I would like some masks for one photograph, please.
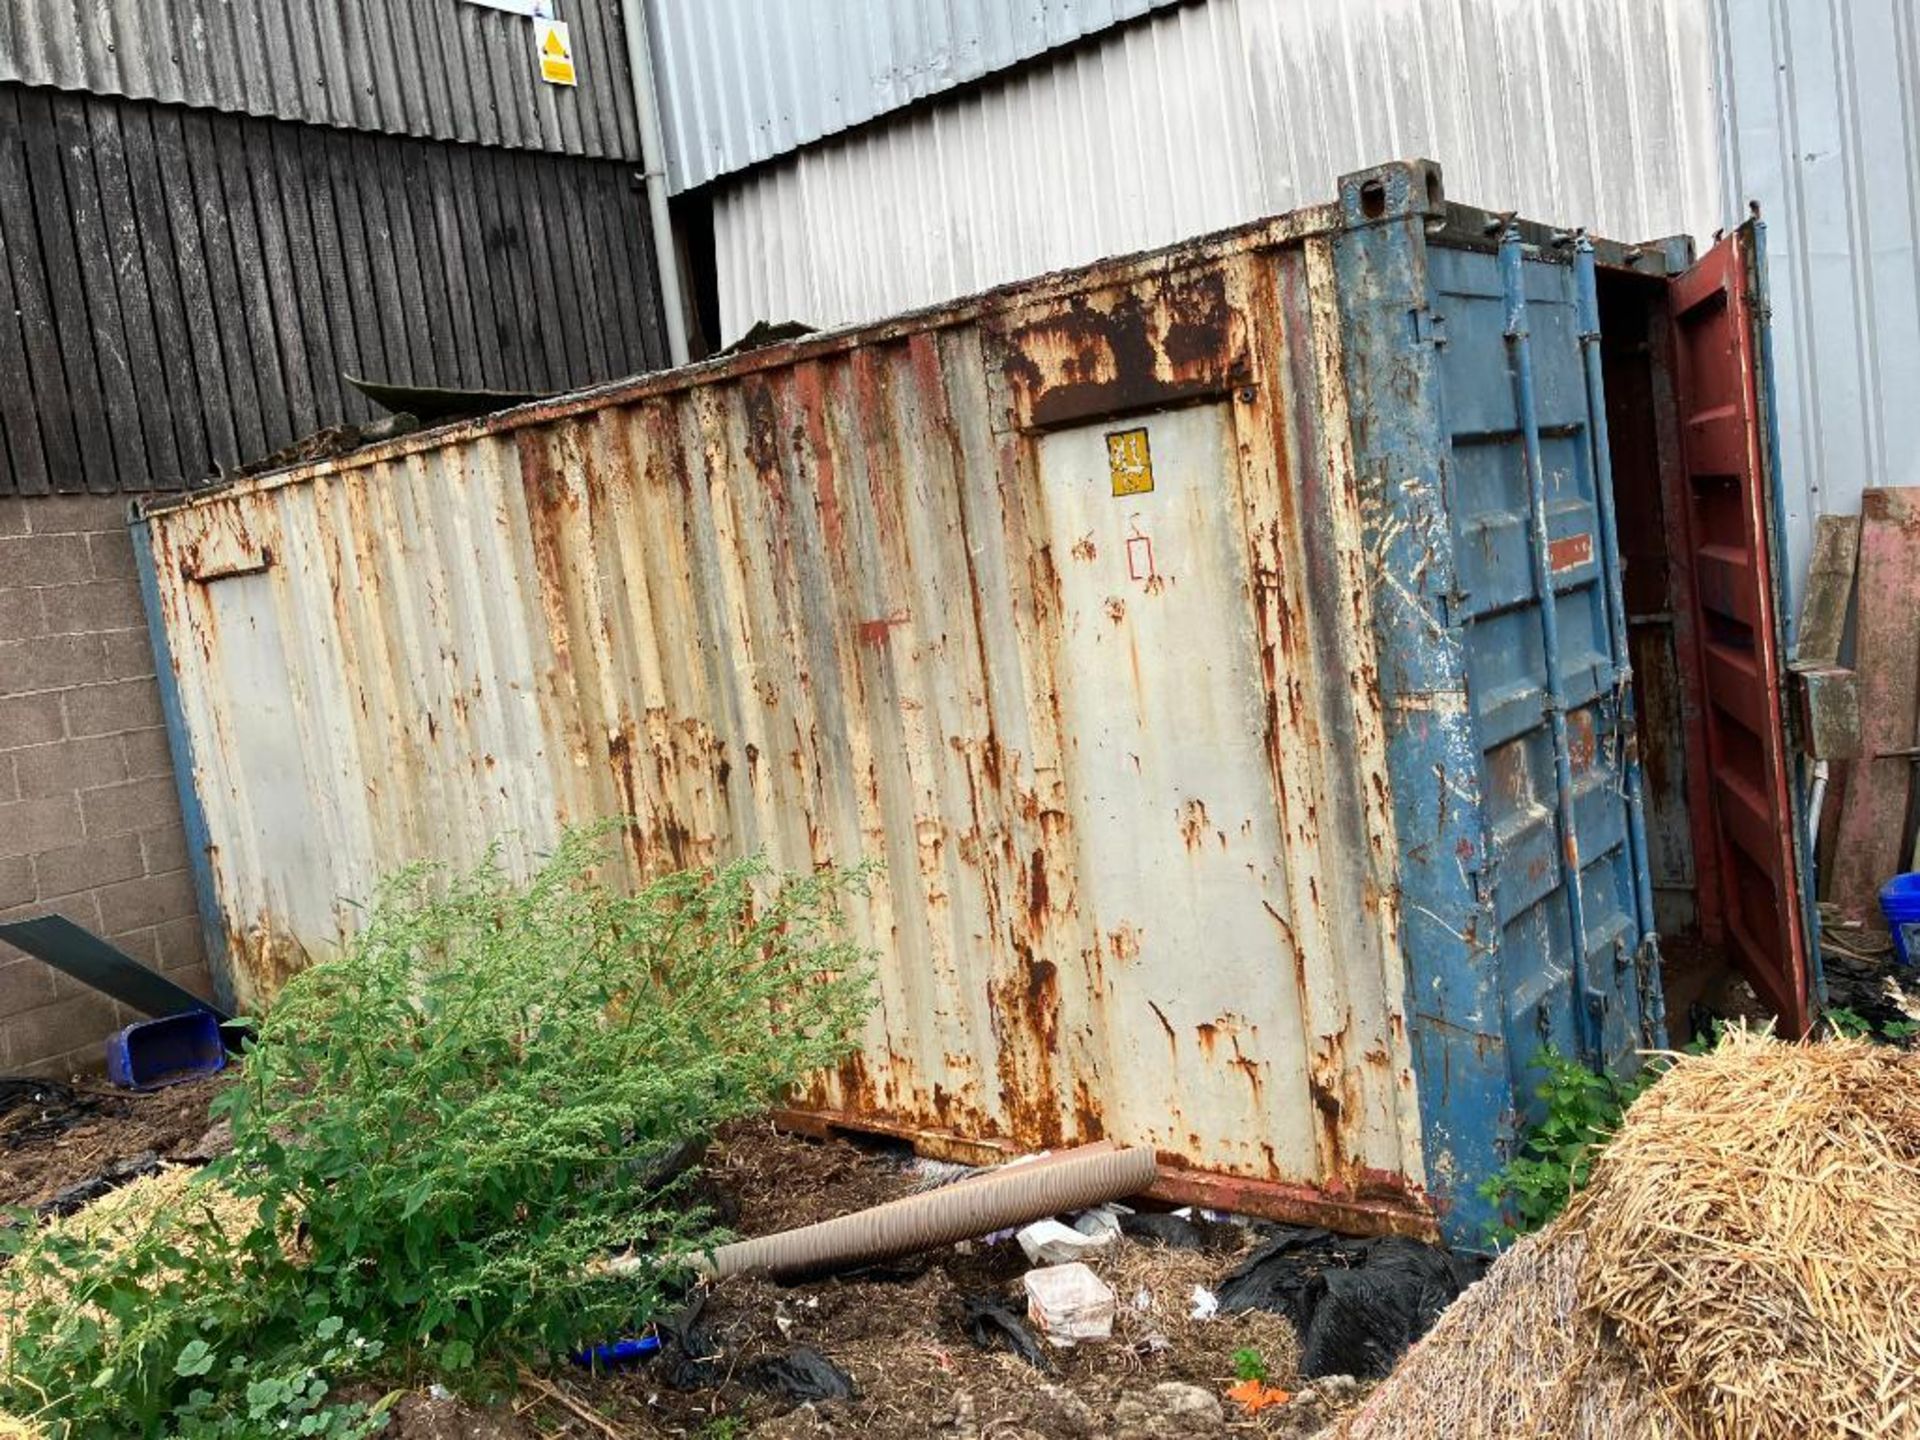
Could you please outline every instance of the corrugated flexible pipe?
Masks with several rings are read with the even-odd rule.
[[[1025,1164],[1014,1164],[942,1189],[893,1201],[861,1212],[774,1235],[735,1242],[716,1249],[702,1269],[716,1278],[762,1270],[779,1279],[794,1279],[906,1256],[1043,1218],[1127,1197],[1151,1187],[1158,1174],[1153,1151],[1092,1146]]]

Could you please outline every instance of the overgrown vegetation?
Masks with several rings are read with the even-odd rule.
[[[468,875],[415,867],[387,881],[345,953],[294,978],[259,1028],[239,1081],[217,1102],[234,1124],[235,1150],[138,1227],[102,1233],[34,1228],[23,1215],[4,1234],[13,1257],[0,1277],[1,1411],[38,1418],[53,1438],[362,1436],[382,1424],[379,1403],[341,1401],[340,1382],[365,1376],[480,1381],[636,1328],[669,1299],[678,1260],[713,1239],[709,1223],[672,1177],[673,1161],[719,1123],[755,1111],[848,1049],[868,994],[866,958],[847,941],[840,902],[857,874],[776,878],[754,863],[666,877],[629,896],[594,882],[604,831],[570,834],[528,884],[511,883],[495,856]],[[654,1262],[616,1277],[599,1261],[631,1248]]]
[[[1876,1021],[1848,1007],[1830,1006],[1823,1011],[1822,1018],[1833,1034],[1846,1038],[1864,1038],[1897,1045],[1904,1045],[1920,1034],[1920,1023],[1909,1019],[1897,1019]]]
[[[1671,1057],[1651,1056],[1635,1075],[1622,1080],[1600,1073],[1548,1046],[1532,1062],[1546,1077],[1534,1092],[1545,1104],[1544,1118],[1526,1132],[1519,1152],[1503,1169],[1480,1187],[1480,1194],[1500,1208],[1505,1219],[1489,1228],[1489,1240],[1501,1244],[1545,1226],[1562,1212],[1574,1194],[1586,1187],[1601,1149],[1619,1127],[1626,1109],[1667,1070]],[[1920,1032],[1920,1022],[1905,1020],[1874,1021],[1846,1007],[1827,1006],[1820,1019],[1830,1034],[1894,1045],[1909,1045]],[[1703,1054],[1719,1043],[1722,1031],[1717,1021],[1711,1033],[1698,1036],[1685,1047],[1688,1054]]]
[[[1585,1187],[1601,1146],[1617,1129],[1627,1107],[1656,1080],[1664,1067],[1652,1060],[1627,1080],[1600,1073],[1548,1046],[1536,1057],[1533,1065],[1546,1075],[1534,1094],[1546,1105],[1542,1120],[1527,1131],[1518,1154],[1481,1186],[1480,1194],[1499,1207],[1506,1219],[1492,1228],[1489,1239],[1501,1243],[1541,1227],[1561,1213],[1575,1192]]]

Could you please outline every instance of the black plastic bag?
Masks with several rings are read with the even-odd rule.
[[[741,1379],[752,1388],[799,1403],[855,1398],[856,1390],[851,1377],[819,1352],[808,1347],[796,1347],[782,1356],[764,1358],[748,1366],[742,1373]]]
[[[1031,1329],[1006,1305],[987,1297],[962,1297],[962,1325],[974,1345],[984,1351],[1002,1345],[1037,1370],[1052,1370],[1052,1362]]]
[[[1229,1274],[1217,1290],[1223,1311],[1262,1309],[1285,1315],[1301,1337],[1300,1373],[1309,1379],[1338,1374],[1374,1379],[1386,1375],[1410,1345],[1424,1335],[1445,1308],[1485,1270],[1484,1262],[1401,1237],[1361,1240],[1344,1238],[1322,1229],[1286,1229]]]

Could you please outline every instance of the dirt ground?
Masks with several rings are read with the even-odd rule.
[[[1127,1437],[1132,1440],[1191,1435],[1308,1436],[1359,1398],[1359,1388],[1332,1381],[1252,1417],[1221,1397],[1235,1381],[1235,1351],[1258,1350],[1273,1385],[1297,1392],[1295,1337],[1284,1319],[1260,1312],[1197,1321],[1191,1315],[1194,1287],[1215,1285],[1255,1240],[1251,1230],[1225,1225],[1209,1230],[1210,1250],[1182,1250],[1121,1238],[1088,1258],[1120,1300],[1112,1341],[1047,1352],[1042,1368],[968,1337],[966,1302],[998,1301],[1017,1317],[1025,1313],[1020,1280],[1028,1266],[1016,1243],[971,1244],[853,1275],[785,1287],[751,1276],[709,1286],[695,1328],[708,1352],[705,1383],[676,1390],[660,1360],[599,1376],[568,1366],[522,1374],[513,1393],[482,1402],[422,1391],[400,1398],[387,1433],[403,1440],[745,1440],[807,1440],[811,1437]],[[736,1233],[752,1236],[843,1214],[935,1183],[908,1155],[790,1137],[763,1122],[737,1126],[715,1141],[700,1177],[704,1195]],[[18,1111],[0,1122],[0,1205],[38,1205],[69,1185],[148,1152],[181,1160],[192,1156],[208,1128],[206,1107],[222,1082],[212,1080],[139,1097],[81,1085],[87,1111],[73,1123],[8,1144],[8,1134],[35,1117]],[[814,1350],[852,1377],[854,1398],[804,1404],[755,1386],[756,1365],[802,1348]]]
[[[192,1154],[210,1129],[208,1106],[229,1078],[219,1075],[140,1095],[114,1089],[98,1077],[49,1086],[0,1115],[0,1205],[37,1208],[67,1187],[149,1154],[162,1161],[185,1162],[198,1157]]]

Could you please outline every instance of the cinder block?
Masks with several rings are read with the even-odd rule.
[[[77,843],[83,838],[80,804],[74,795],[66,795],[0,804],[0,857],[41,853]]]
[[[87,537],[87,544],[91,554],[91,573],[98,579],[133,578],[136,574],[130,534],[123,528],[113,532],[93,534]]]
[[[157,685],[153,680],[130,680],[78,688],[65,694],[65,708],[69,733],[76,735],[115,734],[158,727],[163,721]]]
[[[36,898],[36,884],[32,857],[19,855],[0,859],[0,911],[26,905]]]
[[[109,679],[104,642],[96,635],[47,635],[28,640],[0,644],[0,696],[68,688]]]
[[[119,680],[153,676],[156,672],[156,661],[149,635],[146,629],[108,631],[100,637],[104,645],[106,678]]]
[[[1857,677],[1853,670],[1836,667],[1795,668],[1800,735],[1807,753],[1817,759],[1853,759],[1861,754],[1862,725]]]
[[[88,537],[78,534],[52,534],[0,539],[0,576],[4,576],[9,587],[52,586],[83,583],[96,578],[96,558],[89,552]]]
[[[94,633],[140,628],[144,631],[144,612],[137,583],[129,578],[49,587],[38,592],[45,611],[45,626],[52,633]]]
[[[55,692],[40,694],[0,698],[0,751],[61,740],[66,733],[61,696]]]
[[[201,999],[211,1004],[217,1003],[209,969],[203,963],[169,974],[168,978]]]
[[[93,891],[84,891],[68,896],[35,901],[7,910],[0,910],[0,922],[52,915],[63,916],[76,924],[97,932],[100,928],[98,910]],[[12,958],[18,952],[0,942],[0,958]],[[63,976],[56,976],[56,989],[65,983],[77,986],[78,982],[66,982]]]
[[[32,534],[39,535],[74,533],[83,534],[126,529],[127,500],[123,495],[81,494],[37,497],[27,502],[27,523]]]
[[[20,1015],[11,1022],[13,1063],[21,1067],[47,1057],[99,1053],[104,1064],[104,1041],[119,1025],[119,1011],[107,997],[89,989]]]
[[[0,497],[0,538],[9,538],[28,534],[29,525],[26,506],[29,502],[20,497]]]
[[[107,786],[84,792],[80,798],[88,839],[144,830],[171,823],[180,824],[177,795],[170,779],[156,777]]]
[[[140,833],[140,839],[145,858],[146,873],[154,875],[187,869],[189,861],[183,824],[176,822]]]
[[[8,1066],[11,1072],[26,1075],[35,1075],[63,1080],[76,1079],[88,1079],[100,1076],[105,1070],[105,1046],[101,1043],[50,1057],[22,1063],[11,1059]]]
[[[119,737],[124,750],[127,776],[135,779],[172,774],[172,762],[167,735],[164,729],[152,729],[127,733]]]
[[[97,893],[103,931],[111,935],[154,926],[165,921],[191,916],[196,912],[191,876],[183,870],[161,875],[144,877],[102,887]]]
[[[29,639],[45,633],[47,628],[42,597],[48,592],[33,588],[0,588],[0,639],[9,640]],[[8,584],[6,577],[0,575],[0,587]]]
[[[205,966],[206,960],[203,937],[199,917],[195,915],[168,921],[156,926],[155,933],[161,967],[168,972],[196,966]]]
[[[96,787],[128,779],[125,754],[117,736],[99,736],[70,739],[12,752],[21,798],[39,798]]]
[[[123,834],[53,850],[33,856],[37,899],[53,900],[123,881],[142,878],[148,873],[144,854],[138,834]]]
[[[52,981],[53,971],[39,959],[23,955],[11,947],[4,947],[9,958],[0,962],[0,1024],[12,1029],[31,1011],[51,1004],[57,999]]]

